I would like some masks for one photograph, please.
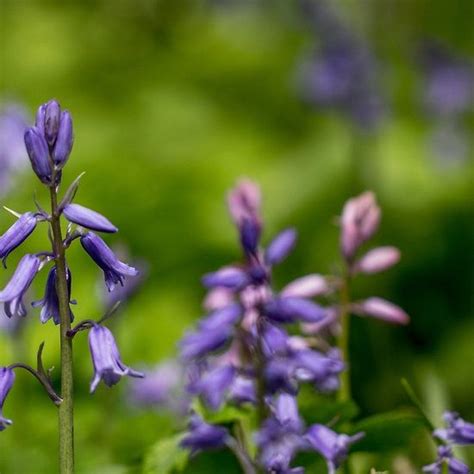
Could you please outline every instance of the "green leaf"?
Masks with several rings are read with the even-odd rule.
[[[241,420],[247,419],[253,414],[250,410],[243,407],[242,408],[234,406],[228,405],[217,412],[206,411],[205,418],[208,423],[215,424],[226,424]]]
[[[353,428],[354,432],[365,431],[365,437],[360,441],[353,445],[352,451],[362,451],[377,452],[394,450],[408,445],[412,436],[426,425],[424,419],[420,414],[411,410],[399,410],[369,417],[358,422]]]
[[[171,437],[162,439],[155,443],[146,456],[144,463],[143,474],[169,474],[182,471],[185,468],[188,461],[188,452],[181,448],[179,444],[184,435],[181,433]]]

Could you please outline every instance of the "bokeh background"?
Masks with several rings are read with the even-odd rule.
[[[355,400],[363,417],[409,404],[400,384],[402,375],[410,380],[438,424],[443,408],[457,409],[466,419],[474,420],[473,220],[472,167],[472,72],[474,3],[470,0],[366,0],[289,2],[284,0],[108,0],[62,1],[0,0],[0,98],[3,110],[21,107],[29,124],[38,105],[55,96],[73,114],[76,140],[64,177],[66,184],[86,170],[76,201],[100,211],[119,227],[120,233],[106,240],[126,248],[131,260],[146,262],[147,278],[111,323],[125,362],[135,367],[146,367],[176,356],[176,343],[185,330],[202,313],[200,275],[239,257],[235,232],[225,210],[225,192],[243,175],[259,182],[263,189],[266,236],[291,224],[299,230],[299,244],[294,254],[278,269],[278,283],[308,272],[328,273],[339,266],[337,217],[346,199],[368,188],[377,193],[384,218],[375,242],[399,246],[403,256],[400,265],[382,275],[358,279],[355,291],[358,296],[381,295],[405,308],[413,320],[408,327],[393,327],[367,319],[353,319],[351,346]],[[115,474],[140,472],[143,458],[155,441],[172,433],[184,420],[158,409],[142,410],[128,403],[127,380],[111,390],[103,387],[92,397],[87,392],[92,371],[85,334],[77,335],[75,352],[77,472]],[[50,473],[56,471],[56,411],[35,381],[20,373],[5,406],[6,415],[14,419],[14,425],[0,435],[0,473]],[[45,364],[58,366],[58,328],[38,323],[38,311],[33,309],[19,329],[0,328],[0,362],[5,365],[19,359],[33,364],[38,343],[46,341]],[[77,244],[70,252],[76,317],[100,317],[104,307],[99,271]],[[46,195],[29,168],[22,147],[14,149],[17,159],[0,180],[0,203],[22,212],[31,209],[33,192],[46,205]],[[389,469],[395,456],[409,456],[416,472],[431,456],[417,435],[382,455],[370,455],[375,465]],[[222,453],[198,457],[186,470],[191,473],[239,472],[230,454]],[[48,245],[45,232],[37,231],[23,248],[35,252]],[[0,271],[0,284],[6,282],[21,254],[21,249],[10,257],[9,271]],[[39,274],[29,299],[40,298],[46,274]],[[6,156],[14,133],[2,133],[0,160]],[[11,224],[13,218],[6,213],[0,216],[1,233]]]

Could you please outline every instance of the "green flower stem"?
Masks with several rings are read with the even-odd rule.
[[[73,399],[73,362],[72,339],[67,336],[67,332],[71,329],[68,286],[67,284],[66,261],[60,222],[60,212],[58,211],[57,188],[52,186],[50,190],[51,204],[51,224],[53,247],[56,263],[56,288],[58,297],[60,317],[60,342],[61,364],[61,396],[63,400],[59,407],[59,468],[60,474],[74,474],[74,452]]]
[[[347,365],[345,370],[341,373],[340,380],[340,388],[338,394],[338,399],[341,401],[347,401],[351,400],[351,393],[350,370],[348,363],[350,354],[349,353],[350,331],[350,313],[348,310],[350,302],[350,277],[348,272],[342,280],[340,291],[340,303],[341,307],[340,314],[340,318],[341,330],[338,341],[338,346],[341,352],[342,359]]]

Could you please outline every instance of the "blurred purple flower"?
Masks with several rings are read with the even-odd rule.
[[[378,247],[369,251],[364,255],[354,264],[353,269],[354,272],[360,272],[368,274],[378,273],[387,269],[399,262],[400,258],[400,252],[397,248],[389,246]]]
[[[279,263],[290,253],[294,246],[296,242],[297,234],[294,229],[287,229],[276,236],[268,246],[265,252],[265,260],[266,264],[270,265],[274,265]]]
[[[442,466],[447,465],[448,469],[448,474],[468,474],[472,473],[469,467],[458,459],[454,458],[451,448],[448,446],[439,446],[437,452],[438,456],[437,460],[433,463],[429,465],[423,467],[423,472],[430,474],[442,474],[444,471]]]
[[[216,425],[212,425],[205,422],[198,415],[194,414],[189,423],[187,435],[181,440],[181,446],[190,450],[192,455],[202,450],[222,448],[224,446],[229,436],[228,431],[224,428]]]
[[[11,420],[5,418],[2,413],[5,400],[8,394],[11,389],[15,379],[15,375],[12,369],[5,367],[0,367],[0,431],[3,431],[7,426],[12,424]]]
[[[360,302],[354,303],[351,307],[353,312],[358,315],[374,317],[390,323],[401,324],[408,324],[409,318],[405,311],[396,305],[384,299],[376,297],[370,297]]]
[[[461,418],[457,412],[444,412],[444,419],[447,425],[447,429],[436,429],[433,435],[446,442],[461,445],[474,445],[474,424],[466,421]]]

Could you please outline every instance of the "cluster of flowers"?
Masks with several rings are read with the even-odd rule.
[[[204,304],[209,313],[199,321],[197,329],[184,337],[180,344],[182,358],[189,367],[187,390],[190,396],[198,396],[210,410],[218,410],[224,403],[255,405],[260,424],[254,438],[259,452],[255,461],[246,456],[248,465],[264,467],[265,471],[278,474],[303,472],[303,468],[292,468],[291,463],[296,453],[302,450],[314,450],[326,459],[329,471],[333,472],[346,459],[350,446],[362,437],[364,433],[339,434],[326,426],[318,424],[306,428],[298,412],[297,395],[301,383],[311,383],[318,392],[329,393],[339,389],[339,375],[347,369],[339,350],[330,346],[326,340],[323,345],[315,335],[322,336],[322,329],[333,326],[350,311],[398,323],[407,323],[408,317],[402,309],[380,298],[370,298],[361,302],[326,307],[314,302],[310,298],[332,294],[343,283],[340,278],[312,274],[299,278],[277,292],[272,285],[272,269],[288,255],[296,243],[296,231],[288,228],[276,236],[264,250],[260,245],[262,222],[260,212],[261,201],[259,188],[251,181],[242,181],[228,195],[229,210],[238,230],[245,260],[243,264],[227,266],[203,277],[203,283],[208,291]],[[364,194],[346,203],[341,220],[341,248],[351,274],[359,272],[374,273],[390,267],[399,260],[399,252],[391,246],[374,249],[359,259],[355,259],[357,249],[377,231],[381,213],[371,192]],[[182,445],[194,453],[201,450],[238,444],[225,427],[208,423],[194,412]]]
[[[106,286],[110,292],[127,277],[137,275],[137,271],[119,260],[102,239],[92,231],[114,233],[118,230],[108,219],[96,212],[73,202],[78,187],[79,179],[75,180],[58,205],[57,194],[61,180],[62,170],[70,155],[73,143],[73,128],[71,116],[67,110],[62,110],[58,102],[52,100],[40,107],[37,113],[35,126],[25,129],[24,140],[32,168],[41,182],[49,188],[52,196],[52,209],[50,215],[37,204],[37,211],[16,214],[17,220],[0,238],[0,256],[5,267],[8,256],[30,236],[39,222],[48,222],[51,226],[63,216],[68,220],[67,235],[59,243],[61,247],[47,251],[24,255],[19,262],[10,280],[0,294],[0,300],[4,305],[4,312],[8,318],[25,316],[27,312],[23,299],[37,273],[49,263],[53,263],[49,271],[43,299],[31,303],[35,307],[41,307],[40,319],[43,324],[52,319],[56,325],[62,324],[58,291],[58,278],[61,262],[59,254],[67,249],[75,239],[80,239],[83,248],[103,272]],[[95,373],[90,388],[93,393],[101,379],[109,386],[116,384],[124,374],[136,377],[143,376],[122,364],[113,335],[107,328],[93,321],[88,320],[80,323],[68,333],[71,338],[80,330],[89,329],[89,345]],[[14,364],[0,368],[0,431],[12,422],[2,416],[2,410],[5,399],[14,381],[15,376],[13,370],[19,367],[28,368],[43,384],[49,393],[54,393],[48,375],[41,370],[36,371],[22,364]],[[73,274],[64,262],[68,294],[70,299]],[[73,321],[73,313],[69,308],[69,318]],[[60,396],[55,396],[55,402],[61,403]]]
[[[472,472],[468,466],[453,456],[452,445],[474,445],[474,424],[464,421],[456,412],[445,412],[444,419],[448,428],[434,430],[433,436],[439,441],[443,443],[438,448],[438,457],[435,462],[423,468],[423,472],[431,474],[442,474],[443,470],[443,466],[447,466],[449,474],[468,474]]]

